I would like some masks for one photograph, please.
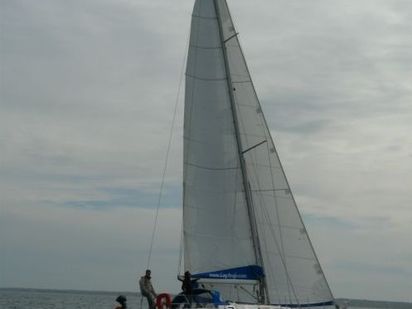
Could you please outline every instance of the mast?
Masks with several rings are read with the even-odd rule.
[[[225,39],[223,34],[221,14],[219,8],[218,0],[213,0],[217,18],[221,44],[227,80],[227,84],[233,119],[240,164],[246,201],[250,227],[251,228],[252,240],[257,264],[263,268],[263,258],[260,243],[255,212],[254,213],[253,202],[246,164],[244,157],[244,153],[252,149],[250,148],[244,151],[242,144],[239,127],[235,100],[234,95],[234,89],[231,77],[227,51],[226,48],[226,43],[237,36],[237,32],[235,35]],[[270,303],[265,276],[264,278],[259,278],[259,290],[258,301],[262,303]],[[225,1],[227,0],[220,0]]]

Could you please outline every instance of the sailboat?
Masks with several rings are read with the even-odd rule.
[[[327,308],[334,305],[334,299],[303,222],[281,164],[250,75],[229,10],[226,0],[196,0],[193,11],[186,74],[184,129],[183,220],[184,269],[189,271],[203,290],[219,292],[222,299],[239,308]]]

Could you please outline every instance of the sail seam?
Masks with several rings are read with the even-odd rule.
[[[205,142],[201,140],[194,138],[193,138],[189,136],[184,136],[183,138],[188,141],[193,142],[191,143],[196,143],[206,145],[210,145],[210,147],[212,147],[212,143],[208,142]],[[206,129],[199,129],[200,132],[205,132],[208,130]]]
[[[241,107],[256,108],[256,106],[251,104],[239,103],[238,106]],[[252,81],[248,81],[252,84],[250,85],[253,85]]]
[[[242,191],[234,191],[236,192],[230,191],[221,191],[221,192],[213,190],[208,190],[202,189],[204,190],[193,190],[193,192],[197,192],[212,193],[221,196],[230,195],[234,195],[239,194],[244,192]],[[205,208],[200,208],[194,205],[187,204],[190,205],[187,207],[194,209],[203,209]],[[191,187],[193,186],[188,186]]]
[[[311,261],[315,262],[316,261],[312,258],[300,257],[292,255],[286,255],[283,257],[287,258],[299,260]],[[274,251],[266,251],[268,252],[272,254],[272,255],[281,256],[278,252]],[[294,283],[295,287],[300,285]]]
[[[273,170],[280,170],[280,167],[276,166],[269,165],[267,164],[255,163],[254,165],[257,167],[262,167],[267,168]],[[286,189],[291,190],[288,188],[283,188]]]
[[[243,131],[239,133],[241,136],[245,136],[262,138],[262,137],[265,138],[265,136],[263,136],[260,134],[253,134],[247,133],[244,131]]]
[[[202,19],[213,20],[217,20],[217,17],[209,17],[197,15],[192,15],[192,17]]]
[[[195,232],[197,233],[189,233],[189,235],[194,235],[202,237],[213,238],[223,239],[227,239],[242,240],[246,239],[248,238],[236,237],[223,237],[219,235],[209,234],[201,233]],[[202,209],[200,208],[199,208],[188,205],[189,208],[198,209]]]
[[[249,83],[253,82],[251,80],[247,80],[233,81],[232,79],[232,83],[235,84]],[[238,104],[240,106],[244,104]],[[245,105],[248,106],[250,105]]]
[[[197,80],[210,81],[222,81],[227,80],[227,77],[217,78],[206,78],[192,75],[188,73],[186,73],[186,76]]]
[[[263,197],[272,198],[277,201],[283,200],[284,201],[290,201],[292,200],[290,196],[291,195],[286,196],[282,196],[274,194],[270,194],[263,192],[255,192],[255,193],[260,195],[260,197]]]
[[[221,49],[221,46],[212,46],[210,47],[198,45],[191,44],[190,47],[199,49],[210,50],[214,50]]]
[[[186,163],[188,162],[184,163],[189,166],[191,166],[202,169],[211,170],[235,170],[239,168],[240,167],[221,167],[223,168],[215,167],[211,167],[203,166],[191,163]]]
[[[278,227],[286,229],[293,230],[297,231],[298,229],[300,232],[301,228],[297,228],[293,226],[281,224],[277,224],[273,223],[274,224],[269,224],[265,222],[260,221],[260,223],[263,227],[263,225],[272,226]],[[269,250],[267,251],[271,251],[271,252],[273,251]]]

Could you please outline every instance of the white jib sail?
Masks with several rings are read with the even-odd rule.
[[[289,304],[300,305],[329,303],[333,297],[310,241],[285,176],[253,86],[227,5],[225,0],[197,0],[193,13],[189,53],[187,64],[184,139],[184,227],[185,267],[194,273],[208,272],[250,265],[261,264],[264,270],[267,297],[272,304]],[[251,195],[250,202],[253,208],[261,258],[257,257],[249,217],[245,186]],[[245,164],[247,182],[242,178],[241,159]],[[244,294],[238,300],[251,301]]]

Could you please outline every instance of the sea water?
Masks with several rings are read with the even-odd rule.
[[[39,290],[23,289],[0,289],[0,309],[113,309],[118,305],[115,301],[116,297],[121,294],[127,297],[128,308],[133,309],[146,309],[147,305],[146,301],[142,301],[141,297],[137,293],[119,292],[93,292],[71,291]],[[383,303],[375,307],[354,307],[348,306],[347,309],[380,309],[385,308],[389,309],[406,308],[412,308],[412,306],[403,306],[399,307],[390,303]]]
[[[6,289],[0,289],[0,309],[106,309],[110,309],[114,308],[118,305],[115,300],[117,296],[121,294],[126,296],[128,300],[128,308],[133,309],[140,309],[140,298],[137,294],[125,293],[99,292],[58,291],[48,290]]]

